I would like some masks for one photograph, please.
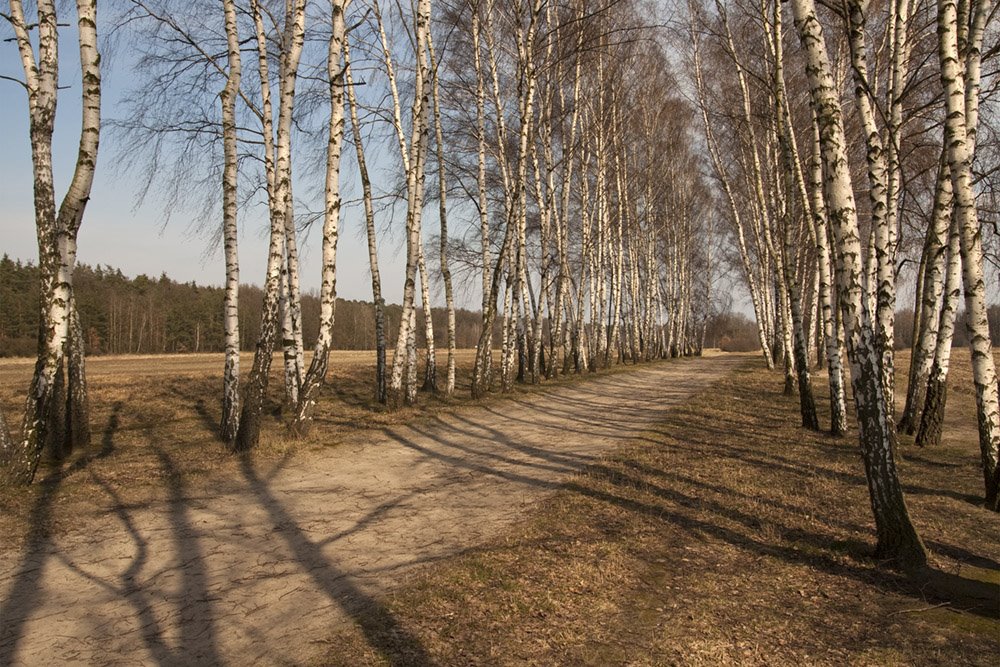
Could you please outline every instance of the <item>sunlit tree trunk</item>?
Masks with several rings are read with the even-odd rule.
[[[900,432],[914,434],[921,420],[921,413],[925,402],[928,380],[935,358],[944,289],[949,230],[951,226],[952,210],[950,173],[947,162],[946,150],[943,150],[936,181],[932,218],[926,233],[922,261],[924,266],[920,304],[919,326],[913,345],[906,403],[897,427]]]
[[[797,243],[792,231],[791,210],[795,194],[799,196],[804,215],[808,217],[811,213],[811,202],[806,194],[790,114],[787,107],[784,76],[782,14],[780,2],[775,2],[773,18],[773,38],[775,107],[776,135],[785,166],[785,190],[787,198],[785,203],[783,224],[784,256],[781,261],[788,298],[794,340],[793,345],[799,395],[802,426],[814,430],[820,430],[815,402],[812,391],[807,349],[808,342],[803,324],[801,291],[794,267],[794,260],[797,254]]]
[[[410,405],[416,400],[415,304],[416,278],[420,256],[423,171],[426,152],[427,96],[428,67],[426,62],[427,36],[430,26],[430,0],[418,0],[415,18],[415,54],[416,70],[413,101],[411,109],[411,134],[408,148],[403,136],[399,100],[390,54],[380,16],[377,11],[384,61],[393,93],[394,117],[406,179],[407,204],[406,223],[407,257],[400,328],[398,333],[389,385],[389,403],[398,404],[401,400]],[[406,377],[406,390],[403,392],[404,370]]]
[[[337,246],[339,238],[341,201],[340,186],[341,159],[344,136],[344,96],[346,62],[342,59],[345,43],[345,13],[348,0],[334,0],[331,4],[331,33],[328,44],[327,67],[330,95],[330,112],[327,135],[326,169],[322,247],[322,259],[319,327],[310,365],[303,380],[292,426],[298,433],[305,429],[312,417],[319,391],[325,380],[328,369],[335,322]]]
[[[231,442],[235,439],[239,422],[239,385],[240,375],[239,352],[239,312],[238,307],[239,281],[238,228],[237,220],[238,198],[238,157],[236,111],[236,104],[240,89],[242,72],[239,35],[235,0],[223,0],[227,40],[228,66],[226,85],[221,95],[224,160],[223,179],[223,240],[226,269],[224,307],[225,353],[223,381],[222,416],[220,427],[221,438],[226,442]]]
[[[375,323],[376,367],[375,398],[380,403],[385,404],[387,400],[385,308],[385,304],[381,289],[381,280],[378,260],[375,218],[371,183],[368,171],[358,113],[358,104],[355,96],[354,83],[350,66],[350,53],[349,40],[345,37],[343,41],[344,51],[344,69],[352,132],[362,187],[366,226],[366,232],[372,288]]]
[[[432,81],[432,91],[434,126],[438,166],[438,182],[440,235],[439,256],[445,295],[447,318],[447,335],[448,353],[446,382],[444,391],[447,396],[454,394],[456,365],[456,319],[452,278],[448,260],[447,183],[445,161],[445,154],[440,103],[439,66],[435,52],[431,33],[428,32],[428,50]]]
[[[876,527],[878,556],[895,560],[906,567],[920,567],[928,561],[926,551],[910,519],[898,477],[894,455],[895,430],[887,413],[879,362],[879,351],[871,316],[863,295],[860,237],[847,151],[839,91],[835,84],[822,29],[817,17],[813,0],[791,0],[797,30],[808,59],[807,71],[813,107],[818,121],[825,166],[829,219],[835,240],[839,305],[842,312],[856,408],[860,429],[860,444]]]
[[[492,379],[493,355],[493,325],[498,294],[493,276],[489,215],[489,205],[486,176],[486,152],[485,78],[482,65],[480,40],[481,28],[479,1],[472,4],[472,17],[471,32],[476,83],[477,186],[480,239],[482,306],[482,328],[477,347],[472,379],[472,394],[475,399],[488,392]]]
[[[820,277],[819,290],[823,324],[823,336],[830,391],[831,411],[831,434],[838,437],[847,431],[847,414],[843,367],[836,305],[833,293],[834,275],[830,256],[829,231],[823,187],[823,174],[819,127],[813,116],[813,133],[814,141],[811,168],[810,186],[817,247],[817,270]]]
[[[38,355],[27,399],[20,441],[12,439],[5,426],[0,427],[0,484],[29,484],[33,479],[44,447],[49,446],[57,458],[89,442],[89,417],[82,337],[76,313],[73,283],[78,233],[91,190],[98,154],[101,120],[101,85],[100,56],[97,49],[96,0],[76,0],[78,42],[82,82],[81,97],[82,111],[80,139],[74,172],[66,192],[57,210],[53,177],[52,146],[59,82],[58,23],[56,4],[50,0],[37,1],[37,21],[27,22],[21,0],[10,0],[10,13],[3,16],[12,27],[24,75],[23,85],[28,97],[30,143],[32,155],[34,206],[39,255],[40,296]],[[37,53],[30,33],[37,30]],[[65,377],[70,376],[67,394]]]
[[[889,228],[895,224],[895,216],[889,214],[889,174],[885,149],[880,131],[876,123],[876,114],[867,62],[867,43],[865,31],[865,14],[869,0],[848,0],[846,7],[849,27],[848,41],[855,84],[855,97],[866,143],[866,147],[872,227],[868,260],[870,281],[868,287],[874,297],[876,334],[881,356],[880,372],[885,390],[884,395],[890,420],[894,415],[894,356],[893,352],[895,301],[895,275],[894,254],[891,247],[894,234]]]
[[[291,134],[296,84],[305,35],[305,0],[290,0],[286,6],[282,39],[285,50],[280,60],[279,79],[279,111],[276,133],[272,128],[269,74],[268,69],[268,36],[264,26],[262,11],[257,0],[253,0],[251,7],[254,19],[262,100],[261,104],[264,134],[265,166],[268,176],[270,234],[260,329],[252,367],[245,386],[238,432],[232,447],[236,452],[247,452],[254,448],[259,440],[263,407],[267,391],[272,355],[279,326],[279,305],[282,269],[286,261],[285,244],[286,224],[291,214]]]
[[[950,362],[950,356],[954,333],[958,307],[961,300],[961,265],[959,232],[956,220],[951,220],[948,237],[946,266],[933,360],[928,375],[924,402],[915,441],[918,446],[938,445],[940,441],[947,399],[947,384]],[[952,190],[950,178],[945,182],[948,217],[952,219]]]
[[[422,389],[437,392],[437,379],[436,348],[434,338],[433,316],[429,290],[430,278],[427,269],[422,237],[418,244],[417,260],[420,279],[421,309],[423,314],[426,352],[425,369]],[[419,178],[423,183],[423,174]]]
[[[975,130],[978,120],[980,49],[983,29],[992,3],[988,0],[970,3],[973,25],[967,41],[963,70],[958,43],[958,10],[955,0],[938,0],[938,23],[939,53],[946,105],[945,136],[953,189],[955,222],[958,228],[962,263],[962,274],[965,297],[966,329],[969,336],[976,398],[979,435],[987,507],[1000,512],[998,453],[1000,445],[1000,410],[997,379],[987,316],[981,233],[973,188],[972,165],[975,148]]]

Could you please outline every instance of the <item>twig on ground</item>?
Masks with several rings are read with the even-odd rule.
[[[919,608],[898,610],[890,613],[886,616],[892,616],[901,614],[922,612],[931,610],[943,607],[950,606],[951,602],[945,602],[938,604]]]

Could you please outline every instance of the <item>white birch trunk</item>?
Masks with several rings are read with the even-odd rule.
[[[432,35],[428,31],[428,50],[432,81],[432,93],[435,139],[438,167],[438,181],[440,236],[439,255],[442,279],[445,294],[447,318],[447,340],[448,348],[447,373],[444,393],[448,396],[454,394],[456,366],[456,319],[452,278],[448,260],[447,183],[445,161],[445,152],[440,104],[439,66],[434,49]]]
[[[958,46],[958,14],[955,0],[939,0],[938,23],[939,51],[946,106],[945,139],[953,188],[955,218],[959,233],[966,316],[966,329],[969,336],[976,398],[980,445],[987,507],[1000,512],[998,453],[1000,446],[1000,400],[987,316],[981,233],[973,188],[972,168],[975,146],[975,131],[970,135],[969,128],[975,128],[978,117],[979,53],[982,30],[976,30],[976,24],[983,25],[990,12],[991,0],[979,0],[973,7],[974,27],[971,32],[963,69]],[[969,87],[973,88],[975,94],[969,95]]]
[[[74,172],[57,212],[53,177],[52,144],[59,82],[58,23],[56,4],[50,0],[36,2],[37,20],[32,24],[26,21],[22,1],[11,0],[7,19],[12,27],[24,74],[24,87],[28,96],[29,126],[33,175],[34,206],[39,253],[40,296],[39,349],[34,374],[30,385],[20,441],[5,437],[0,445],[0,484],[28,484],[33,480],[44,446],[49,446],[58,458],[89,442],[89,419],[83,343],[75,309],[73,289],[77,236],[91,191],[98,154],[101,120],[101,87],[100,56],[97,49],[96,0],[76,0],[78,42],[82,81],[81,100],[82,112],[80,138]],[[37,58],[30,32],[37,29]],[[68,396],[62,379],[69,375]]]
[[[341,157],[344,137],[345,66],[342,56],[345,46],[345,14],[349,0],[332,0],[331,5],[330,34],[327,57],[327,75],[330,93],[330,112],[327,135],[326,168],[320,299],[320,318],[318,332],[311,362],[303,380],[292,426],[295,433],[304,431],[312,417],[319,391],[325,380],[328,369],[335,321],[337,249],[339,237],[341,201],[340,186]]]
[[[880,373],[878,344],[862,290],[861,246],[838,89],[835,85],[822,29],[817,18],[813,0],[792,0],[796,28],[809,61],[807,69],[812,101],[820,128],[821,144],[827,171],[828,215],[836,243],[836,253],[839,303],[847,339],[848,356],[860,429],[860,441],[878,540],[877,552],[880,556],[896,560],[906,567],[921,567],[927,562],[927,554],[908,514],[893,455],[895,434],[886,406]]]
[[[240,47],[235,0],[223,0],[227,40],[228,68],[226,85],[221,95],[224,157],[223,184],[223,240],[225,259],[224,329],[225,333],[225,357],[223,379],[222,415],[220,427],[221,438],[228,444],[235,440],[239,422],[239,387],[240,375],[239,354],[240,350],[238,305],[239,285],[238,223],[237,217],[238,203],[238,157],[236,111],[236,104],[240,89],[242,71]]]
[[[286,261],[285,244],[286,223],[291,215],[291,133],[298,69],[305,38],[305,0],[290,0],[286,5],[282,39],[284,47],[279,74],[279,111],[276,132],[272,132],[271,95],[267,58],[268,39],[258,0],[252,0],[251,7],[255,25],[262,103],[262,121],[264,133],[265,167],[268,173],[270,232],[260,331],[252,367],[245,386],[237,438],[231,446],[236,452],[246,452],[256,447],[259,439],[263,406],[266,395],[273,350],[278,329],[279,305],[282,269]]]
[[[355,95],[353,78],[351,73],[349,40],[344,36],[344,68],[347,94],[350,112],[352,132],[362,187],[366,226],[366,232],[372,288],[375,321],[376,369],[375,396],[377,401],[384,405],[387,401],[385,306],[381,288],[381,281],[377,251],[377,242],[372,190],[365,154],[361,129],[357,109],[358,105]]]

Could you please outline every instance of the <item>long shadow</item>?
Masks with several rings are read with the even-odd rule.
[[[414,433],[471,456],[517,467],[523,467],[548,471],[558,474],[565,474],[582,471],[593,458],[588,456],[554,452],[516,443],[497,430],[475,422],[467,422],[471,428],[464,428],[438,420],[438,427],[432,430],[428,427],[416,426],[407,427]],[[492,445],[500,445],[504,448],[527,455],[530,459],[520,459],[500,453],[496,448],[482,449],[464,444],[458,439],[452,440],[440,437],[443,432],[455,436],[466,436],[474,441],[484,439],[474,428],[490,433],[486,440]],[[391,436],[392,431],[386,428],[383,432]]]
[[[222,663],[218,652],[214,616],[209,587],[209,578],[200,542],[201,536],[192,523],[189,513],[189,504],[185,496],[184,478],[167,453],[159,446],[155,446],[155,451],[169,486],[169,517],[174,538],[177,565],[180,569],[182,583],[180,599],[186,602],[185,608],[179,610],[181,635],[178,650],[182,662],[217,665]]]
[[[52,544],[53,505],[60,487],[66,476],[66,472],[57,469],[39,483],[40,491],[32,506],[29,516],[30,533],[24,546],[21,563],[13,577],[13,582],[0,601],[0,665],[12,665],[17,657],[18,645],[23,638],[24,628],[31,615],[43,602],[40,584]]]
[[[53,545],[52,522],[53,505],[60,487],[68,476],[85,468],[92,460],[105,458],[114,452],[114,439],[120,424],[120,414],[123,408],[122,401],[116,401],[113,406],[108,422],[102,432],[101,449],[95,454],[83,454],[64,469],[54,470],[38,483],[40,490],[29,514],[28,523],[30,532],[23,550],[22,562],[0,606],[0,665],[11,664],[16,656],[18,644],[22,638],[23,629],[31,614],[41,603],[40,583],[49,551]]]
[[[258,474],[249,458],[244,456],[241,461],[242,474],[263,508],[267,511],[272,522],[283,527],[280,534],[294,554],[299,565],[326,595],[357,623],[371,646],[382,654],[391,665],[429,665],[433,662],[421,643],[403,627],[387,607],[353,583],[350,578],[323,555],[321,543],[313,542],[299,526],[285,507],[274,495],[269,486]]]
[[[541,479],[522,470],[536,466],[497,455],[488,458],[514,464],[522,469],[506,470],[499,469],[482,461],[481,452],[473,451],[479,460],[471,460],[460,452],[470,453],[469,447],[450,440],[438,431],[436,442],[458,453],[450,454],[422,445],[397,432],[387,431],[385,435],[402,446],[440,461],[450,466],[490,475],[512,482],[550,490],[565,488],[573,492],[678,526],[694,534],[713,537],[758,554],[778,558],[790,563],[809,566],[840,576],[849,576],[866,584],[919,597],[937,595],[971,612],[989,617],[996,617],[998,611],[983,602],[1000,597],[1000,587],[994,584],[958,578],[930,568],[912,579],[900,574],[846,564],[826,555],[832,541],[830,536],[800,528],[781,527],[787,539],[808,544],[814,548],[807,551],[764,541],[744,532],[685,514],[681,508],[707,512],[722,519],[738,524],[752,531],[760,528],[764,523],[757,517],[708,498],[690,495],[637,478],[603,464],[585,466],[586,475],[583,480],[573,479],[566,483]],[[587,479],[605,482],[615,487],[640,491],[666,503],[648,503],[599,490],[587,485]],[[863,561],[871,556],[859,542],[850,547]],[[698,484],[696,480],[675,473],[674,482]],[[509,447],[510,439],[500,436],[493,442]],[[755,463],[764,466],[772,464],[766,460]]]
[[[882,570],[874,571],[835,560],[821,553],[807,553],[780,545],[767,543],[744,533],[713,523],[682,514],[667,507],[645,503],[588,487],[574,481],[565,485],[569,490],[652,518],[678,525],[692,532],[711,536],[761,555],[779,558],[787,562],[821,569],[835,575],[852,577],[866,584],[895,592],[902,592],[919,599],[930,597],[950,603],[956,608],[989,618],[1000,618],[1000,584],[964,578],[930,567],[909,575]],[[756,522],[755,518],[727,509],[717,503],[698,500],[694,507],[708,506],[709,510],[753,528]],[[823,551],[829,547],[828,536],[797,529],[794,534]],[[617,485],[635,483],[626,477],[624,482],[612,478],[605,480]],[[655,495],[676,496],[676,492],[658,489]]]
[[[978,555],[971,552],[964,548],[951,545],[936,541],[925,541],[926,545],[936,552],[946,557],[959,562],[986,569],[991,569],[1000,571],[1000,563],[996,560]]]
[[[219,432],[219,424],[217,421],[209,411],[204,400],[199,398],[193,405],[193,409],[201,421],[203,426],[217,437]]]
[[[134,553],[126,569],[113,581],[92,574],[66,558],[61,558],[64,565],[106,592],[126,601],[133,609],[135,625],[153,661],[158,665],[178,667],[193,664],[223,664],[218,651],[215,624],[207,573],[198,535],[189,517],[189,507],[182,476],[171,458],[155,441],[155,436],[147,430],[147,434],[168,485],[168,513],[174,545],[173,565],[154,574],[161,575],[166,571],[175,568],[179,571],[181,583],[179,592],[165,596],[162,591],[140,583],[143,577],[147,582],[153,579],[149,572],[144,572],[150,561],[150,548],[147,540],[129,512],[127,506],[112,485],[95,476],[95,480],[114,502],[114,512],[134,546]],[[165,623],[175,618],[181,633],[175,649],[167,643]],[[178,604],[171,614],[156,614],[156,606],[165,606],[164,597],[175,599]]]

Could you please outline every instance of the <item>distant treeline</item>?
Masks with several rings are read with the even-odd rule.
[[[222,288],[172,281],[165,273],[158,278],[141,275],[130,279],[118,269],[80,264],[74,272],[75,291],[88,354],[219,352],[223,351]],[[0,262],[0,357],[36,355],[39,299],[37,266],[11,259],[5,255]],[[374,349],[374,317],[372,303],[337,299],[333,349],[352,350]],[[260,287],[245,285],[240,288],[240,322],[241,348],[250,351],[258,338],[262,299]],[[456,312],[457,347],[475,347],[482,315],[459,308]],[[311,347],[318,327],[319,301],[314,295],[302,295],[303,326],[306,347]],[[446,345],[446,311],[433,309],[436,345]],[[400,305],[387,305],[386,314],[390,341],[399,325]],[[418,345],[424,346],[423,315],[418,312]]]
[[[895,349],[908,349],[912,347],[913,331],[913,309],[908,309],[896,312],[895,331]],[[1000,303],[988,307],[987,312],[991,340],[994,347],[1000,346]],[[965,325],[965,310],[960,310],[956,318],[954,335],[952,343],[953,347],[967,347],[969,343],[968,331]]]
[[[143,274],[131,279],[115,268],[79,264],[74,274],[75,291],[89,354],[216,352],[223,351],[222,288],[173,281],[165,274],[153,279]],[[38,312],[38,267],[4,256],[0,261],[0,357],[36,355]],[[361,350],[374,348],[374,316],[371,302],[338,299],[334,332],[334,349]],[[729,351],[759,350],[755,322],[741,314],[732,312],[713,315],[707,326],[705,345]],[[240,291],[240,328],[242,349],[251,351],[258,336],[262,295],[261,288],[245,284]],[[456,310],[456,342],[459,348],[475,348],[482,319],[479,311]],[[319,303],[315,295],[303,295],[302,305],[305,345],[311,349],[318,323]],[[910,348],[912,310],[897,312],[896,348]],[[446,346],[446,311],[433,309],[435,345]],[[1000,345],[1000,304],[989,307],[990,330],[994,345]],[[398,328],[401,306],[386,306],[389,340]],[[968,345],[963,316],[960,312],[954,340],[956,346]],[[418,346],[424,346],[423,314],[418,312]],[[499,322],[495,340],[499,340]]]

